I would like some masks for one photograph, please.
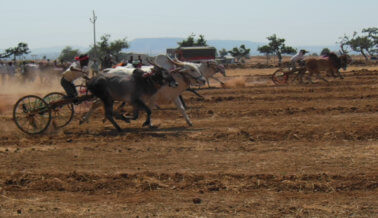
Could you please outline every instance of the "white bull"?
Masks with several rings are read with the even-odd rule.
[[[151,108],[154,108],[157,104],[164,103],[171,101],[175,103],[179,111],[181,112],[189,126],[193,126],[191,121],[186,113],[185,109],[179,97],[181,93],[188,89],[192,85],[205,85],[206,81],[205,77],[201,73],[199,66],[193,63],[186,62],[182,62],[175,60],[173,60],[164,55],[160,55],[155,58],[155,63],[160,66],[167,70],[171,71],[178,67],[182,69],[181,70],[173,72],[172,75],[175,80],[178,84],[178,87],[173,88],[168,86],[164,86],[159,89],[153,96],[148,98],[145,97],[141,99]],[[107,72],[125,74],[129,74],[133,72],[133,68],[127,66],[125,67],[118,67],[107,71]],[[89,120],[90,115],[93,113],[94,109],[101,105],[101,101],[96,101],[86,115],[82,119],[81,123]],[[151,69],[149,66],[147,66],[141,69],[147,72]]]
[[[135,69],[136,68],[132,65],[129,64],[125,66],[118,66],[115,68],[107,68],[102,71],[107,74],[110,73],[124,74],[131,75]],[[149,72],[152,70],[153,66],[143,66],[140,68],[142,71]]]
[[[210,87],[209,80],[209,78],[211,78],[217,81],[223,85],[224,83],[214,76],[217,72],[221,73],[225,78],[226,76],[225,68],[222,64],[218,64],[214,61],[210,60],[211,61],[205,61],[198,64],[196,64],[199,68],[201,72],[206,79],[208,86],[209,87]]]

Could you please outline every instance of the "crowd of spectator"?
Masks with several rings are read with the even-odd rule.
[[[46,60],[35,61],[27,60],[19,60],[15,61],[9,60],[0,60],[0,85],[4,85],[6,83],[10,81],[23,83],[32,82],[39,78],[41,83],[48,82],[48,80],[53,78],[59,77],[61,73],[65,71],[73,62],[63,62],[55,60],[52,61],[48,59]],[[119,66],[125,66],[129,64],[137,68],[141,67],[143,64],[142,58],[139,54],[135,60],[131,55],[128,60],[124,60],[118,63],[115,62],[111,56],[110,56],[102,61],[90,60],[89,67],[91,75],[89,76],[96,76],[99,72],[105,68],[109,68]]]
[[[15,81],[24,83],[25,82],[32,82],[39,77],[42,83],[48,77],[53,76],[54,74],[62,72],[70,63],[59,63],[56,61],[45,60],[39,61],[0,61],[0,74],[1,86],[10,81],[15,82]]]

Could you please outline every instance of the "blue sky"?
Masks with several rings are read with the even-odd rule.
[[[126,37],[130,40],[137,38],[170,37],[186,37],[192,33],[205,35],[205,39],[220,39],[247,40],[259,42],[266,42],[266,37],[274,33],[287,40],[287,44],[292,46],[309,45],[332,45],[345,33],[349,35],[366,27],[378,26],[378,0],[319,0],[315,1],[301,0],[185,0],[110,0],[106,1],[72,0],[55,1],[41,0],[0,0],[0,48],[14,47],[20,41],[28,43],[30,48],[41,48],[57,46],[89,46],[93,41],[93,30],[89,19],[94,9],[98,18],[97,23],[97,38],[106,33],[111,35],[113,40]]]

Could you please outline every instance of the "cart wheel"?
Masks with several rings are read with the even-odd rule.
[[[52,123],[55,128],[61,128],[69,124],[69,123],[72,119],[74,115],[74,108],[72,103],[66,103],[68,104],[63,104],[58,106],[50,107],[51,112],[52,116]],[[63,99],[65,96],[64,94],[57,92],[53,92],[48,94],[43,98],[47,103],[51,105],[52,103],[57,102]]]
[[[282,85],[286,84],[288,80],[288,76],[287,73],[284,72],[283,69],[279,69],[275,71],[272,76],[272,81],[277,85]]]
[[[47,129],[51,121],[51,112],[47,103],[41,98],[37,96],[32,95],[28,95],[21,98],[17,101],[13,109],[13,119],[20,130],[26,133],[31,134],[37,134],[41,133]]]

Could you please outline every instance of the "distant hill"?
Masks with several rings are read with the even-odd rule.
[[[37,55],[37,57],[35,58],[40,59],[44,57],[42,56],[46,56],[47,59],[49,59],[53,60],[58,58],[61,52],[66,46],[54,46],[56,47],[40,48],[31,48],[31,53],[25,58],[31,59],[33,58],[32,55]],[[74,49],[77,49],[81,52],[85,52],[89,50],[90,49],[89,47],[77,46],[70,46]]]
[[[133,40],[129,41],[130,47],[126,52],[141,53],[152,55],[165,54],[167,48],[174,48],[178,46],[177,42],[181,41],[185,38],[138,38]],[[230,50],[234,47],[238,47],[243,44],[247,46],[246,47],[251,49],[251,55],[261,55],[256,49],[260,46],[266,44],[261,42],[254,42],[246,40],[207,40],[208,45],[216,47],[219,50],[223,48]],[[32,55],[37,55],[38,60],[44,56],[49,59],[56,59],[65,46],[55,46],[57,47],[41,48],[31,48],[31,53],[25,58],[32,59]],[[292,46],[298,49],[305,49],[313,53],[317,53],[319,54],[322,49],[326,47],[333,51],[338,51],[339,48],[338,45],[325,45],[323,46]],[[79,46],[70,46],[75,49],[79,49],[81,52],[85,52],[89,50],[89,47]]]
[[[181,41],[184,39],[182,38],[139,38],[133,40],[129,42],[130,46],[127,50],[129,52],[142,53],[151,54],[149,55],[165,54],[167,48],[173,48],[177,47],[177,42]]]

